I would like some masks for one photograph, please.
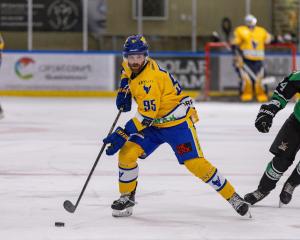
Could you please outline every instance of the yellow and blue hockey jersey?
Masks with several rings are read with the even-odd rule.
[[[179,84],[172,75],[158,65],[155,60],[149,58],[143,69],[138,75],[134,77],[126,61],[122,63],[123,68],[121,76],[121,79],[128,79],[129,87],[131,93],[138,106],[137,113],[135,117],[131,120],[134,124],[137,131],[140,131],[150,125],[144,123],[146,122],[153,126],[162,128],[175,126],[183,122],[188,118],[192,118],[194,122],[198,121],[197,113],[193,105],[192,99],[188,96],[182,93],[182,90]]]
[[[260,61],[264,60],[265,57],[264,52],[265,48],[265,44],[269,43],[271,39],[271,35],[263,28],[258,26],[256,26],[252,29],[246,26],[240,26],[235,29],[234,34],[234,39],[232,40],[232,44],[236,45],[242,50],[243,54],[246,59],[256,61]]]
[[[4,41],[0,32],[0,50],[3,50],[4,48]]]

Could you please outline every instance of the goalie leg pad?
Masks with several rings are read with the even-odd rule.
[[[241,97],[240,95],[241,101],[251,101],[253,97],[253,91],[252,82],[249,76],[245,71],[241,70],[241,77],[242,81],[241,92]]]
[[[268,97],[267,92],[265,88],[266,87],[262,85],[261,80],[262,79],[258,79],[255,83],[255,87],[256,97],[258,102],[266,102],[268,101]]]

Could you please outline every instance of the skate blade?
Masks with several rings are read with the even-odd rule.
[[[249,209],[247,213],[246,212],[245,217],[249,217],[247,218],[252,219],[252,215],[250,209]]]
[[[122,210],[116,210],[114,209],[112,213],[112,216],[115,217],[128,217],[132,215],[133,211],[133,207],[129,207],[129,208]]]
[[[279,208],[282,208],[285,204],[279,200]]]

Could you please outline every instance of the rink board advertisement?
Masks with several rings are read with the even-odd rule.
[[[82,31],[82,2],[79,0],[34,0],[32,4],[33,10],[33,24],[34,30],[41,31]],[[1,30],[10,31],[27,31],[28,20],[27,16],[28,14],[27,5],[27,1],[21,0],[1,0],[0,7],[0,24]]]
[[[205,64],[204,57],[196,55],[197,56],[159,56],[155,58],[160,66],[172,74],[179,82],[183,89],[188,90],[199,90],[202,86],[205,80]]]
[[[114,56],[110,54],[85,54],[59,53],[55,54],[51,53],[3,53],[2,65],[0,71],[0,90],[74,90],[78,91],[82,90],[103,91],[113,91],[115,75],[113,70],[115,62],[114,60]]]
[[[177,54],[179,55],[173,54],[158,54],[154,53],[150,56],[156,60],[160,67],[166,70],[174,76],[179,82],[183,89],[188,90],[199,90],[203,85],[205,78],[205,62],[203,54]],[[120,73],[122,58],[117,56],[116,61],[116,86],[120,85],[119,84],[120,78]]]

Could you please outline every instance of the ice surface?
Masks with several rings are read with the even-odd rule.
[[[23,240],[58,240],[62,239],[75,240],[110,240],[128,239],[132,240],[167,239],[206,239],[249,239],[300,239],[300,191],[296,189],[291,204],[282,208],[278,209],[279,193],[284,182],[293,169],[289,169],[274,191],[263,201],[251,209],[253,217],[252,221],[238,216],[229,205],[207,185],[189,174],[185,168],[179,165],[169,146],[163,145],[147,159],[140,161],[140,175],[137,196],[138,205],[134,208],[134,216],[127,218],[112,218],[110,205],[118,196],[118,181],[117,156],[110,157],[103,155],[78,208],[74,214],[67,213],[61,204],[67,199],[75,203],[88,174],[101,147],[101,141],[106,135],[117,113],[113,99],[2,98],[1,102],[6,116],[0,123],[0,239]],[[232,183],[242,196],[246,193],[255,189],[266,166],[272,157],[268,150],[278,130],[293,109],[292,102],[277,115],[270,133],[266,134],[258,133],[254,127],[254,120],[260,104],[220,103],[200,103],[196,105],[200,115],[200,122],[197,127],[200,142],[205,155]],[[121,116],[120,125],[124,124],[134,113],[126,113]],[[65,222],[65,227],[59,229],[53,225],[57,221]]]

